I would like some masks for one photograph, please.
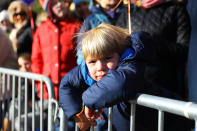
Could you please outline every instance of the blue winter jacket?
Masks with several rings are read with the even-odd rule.
[[[141,89],[145,89],[144,71],[144,62],[150,61],[154,58],[152,53],[154,52],[153,48],[150,45],[151,40],[148,34],[141,32],[134,32],[130,37],[130,45],[121,56],[118,66],[115,70],[109,70],[106,76],[103,77],[100,81],[96,82],[88,75],[88,71],[85,62],[75,68],[65,75],[61,82],[59,90],[59,104],[62,108],[67,118],[70,118],[74,115],[78,113],[82,110],[82,104],[92,109],[104,108],[102,115],[103,119],[98,126],[99,130],[107,130],[108,111],[108,107],[113,106],[113,130],[121,131],[125,131],[129,130],[130,124],[130,105],[128,100],[136,99],[137,95]],[[138,130],[148,130],[146,122],[136,119],[137,124],[136,125]],[[163,92],[160,88],[159,90],[150,88],[150,91],[147,87],[148,92],[151,94],[152,92],[163,96]],[[142,111],[139,116],[146,118]],[[166,92],[164,90],[164,97]],[[167,93],[166,96],[170,94]],[[147,125],[150,126],[150,124]]]

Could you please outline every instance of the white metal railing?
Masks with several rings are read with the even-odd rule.
[[[1,99],[0,110],[2,107],[3,113],[7,112],[4,109],[6,104],[10,105],[9,101],[5,103],[5,99],[12,100],[16,99],[15,98],[15,93],[18,93],[18,102],[20,103],[20,87],[21,79],[25,79],[25,89],[27,88],[27,82],[30,80],[32,84],[32,87],[35,87],[35,83],[37,82],[41,82],[41,83],[46,85],[48,92],[49,96],[48,103],[48,131],[54,131],[55,129],[55,121],[58,116],[60,120],[60,131],[67,131],[67,120],[64,114],[62,109],[58,107],[58,103],[54,98],[54,94],[53,85],[48,77],[41,75],[30,73],[22,72],[15,70],[0,68],[0,101]],[[197,131],[197,104],[190,102],[186,102],[167,98],[161,97],[145,94],[140,94],[136,101],[130,101],[131,103],[130,127],[130,131],[135,131],[135,112],[136,104],[143,106],[152,108],[158,110],[158,131],[163,131],[164,129],[164,112],[168,112],[174,114],[182,116],[195,121],[195,131]],[[32,88],[32,124],[32,131],[35,130],[35,122],[39,121],[35,121],[34,112],[35,93],[35,89],[36,88]],[[27,131],[27,126],[29,123],[27,120],[27,99],[28,95],[27,94],[27,90],[25,90],[25,103],[24,102],[25,108],[25,117],[24,130]],[[40,131],[43,131],[43,95],[41,96],[40,113]],[[113,112],[112,108],[109,108],[108,125],[108,131],[112,131],[112,117]],[[10,119],[12,120],[12,131],[14,131],[14,119]],[[7,91],[8,96],[6,97],[7,98],[3,97],[6,92]],[[19,119],[18,125],[20,128],[21,124]],[[92,126],[91,131],[92,131],[96,130]],[[41,88],[41,94],[43,94],[43,88]],[[19,105],[18,110],[21,110],[20,104]],[[0,113],[0,118],[5,115],[1,114]],[[21,115],[19,111],[18,113],[19,117]],[[14,117],[15,112],[11,112],[14,114],[12,114]],[[76,126],[76,131],[79,129]],[[10,92],[12,92],[11,96]],[[56,107],[56,112],[55,110]]]
[[[12,111],[11,113],[13,117],[11,117],[12,129],[10,130],[14,131],[15,125],[15,121],[14,116],[17,115],[19,119],[18,124],[19,131],[21,128],[21,126],[24,126],[24,131],[30,130],[27,128],[28,124],[32,124],[32,131],[35,131],[35,123],[38,123],[38,121],[35,121],[35,83],[40,81],[41,85],[41,96],[39,108],[40,110],[40,115],[39,113],[40,119],[39,123],[40,127],[38,130],[43,131],[43,85],[45,84],[47,88],[48,92],[49,99],[48,100],[48,115],[48,122],[47,126],[48,130],[54,131],[54,104],[53,104],[55,100],[54,94],[53,85],[51,81],[48,77],[45,76],[32,73],[23,72],[16,70],[8,69],[4,68],[0,68],[0,101],[1,99],[0,108],[3,112],[0,116],[1,120],[5,117],[5,113],[8,112],[8,120],[9,122],[9,114],[10,114],[9,110],[5,110],[5,105],[9,108],[11,104],[10,101],[12,100],[13,102],[12,104],[15,105],[15,101],[19,102],[18,103],[18,114],[15,113],[17,113],[14,108],[14,106],[12,106]],[[27,83],[31,81],[32,89],[32,123],[28,123],[28,114],[27,110],[28,102],[28,87]],[[20,99],[21,95],[21,82],[22,78],[25,82],[24,86],[25,90],[25,102],[21,103]],[[24,124],[25,125],[21,125],[21,105],[24,104]],[[18,99],[16,99],[16,93],[18,97]],[[8,129],[10,127],[8,122]],[[3,122],[2,127],[4,124]],[[7,95],[6,96],[6,97],[3,96]]]
[[[195,131],[197,131],[197,105],[196,103],[188,102],[177,100],[161,97],[150,95],[145,94],[141,94],[138,98],[137,100],[137,104],[155,109],[157,109],[159,113],[158,118],[158,131],[163,131],[164,129],[164,112],[167,112],[181,116],[182,116],[195,121]]]
[[[182,116],[195,121],[195,131],[197,131],[197,104],[190,102],[188,102],[177,100],[161,97],[145,94],[140,94],[136,101],[130,101],[131,105],[130,125],[130,131],[135,131],[135,112],[136,104],[147,107],[152,108],[158,110],[158,131],[163,131],[164,129],[164,112],[166,112]],[[109,108],[108,121],[108,131],[112,131],[112,108]],[[60,127],[64,127],[66,118],[61,108],[59,108],[60,112],[59,111],[59,116],[61,116],[60,121],[60,126]],[[60,131],[66,131],[66,129],[64,128],[60,128]],[[65,122],[61,122],[63,119],[64,121]]]

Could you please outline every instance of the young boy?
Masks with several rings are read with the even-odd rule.
[[[98,124],[99,130],[107,130],[107,125],[108,107],[113,106],[113,130],[122,131],[129,130],[130,122],[129,118],[130,114],[130,105],[128,100],[135,99],[139,87],[143,87],[145,82],[143,78],[144,66],[144,61],[150,61],[152,58],[151,52],[153,52],[151,47],[149,47],[150,38],[149,35],[143,32],[138,32],[134,33],[130,36],[127,30],[107,24],[100,24],[99,26],[87,32],[83,33],[79,35],[81,48],[83,54],[84,60],[81,65],[77,66],[66,75],[64,77],[61,82],[59,92],[59,103],[61,107],[62,107],[67,118],[74,118],[77,123],[78,127],[82,130],[88,129],[91,125],[95,125],[97,124],[95,120],[101,115],[104,122]]]

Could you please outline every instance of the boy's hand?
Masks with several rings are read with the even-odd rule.
[[[86,116],[88,120],[95,120],[100,117],[101,112],[102,114],[102,109],[95,110],[89,109],[89,108],[85,106],[85,116]]]
[[[97,124],[95,120],[88,120],[85,115],[84,112],[79,115],[75,115],[74,118],[74,119],[78,127],[78,129],[79,127],[81,131],[82,130],[83,131],[88,129],[88,128],[92,126],[96,126]]]

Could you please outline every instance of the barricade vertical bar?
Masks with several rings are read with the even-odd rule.
[[[136,103],[133,101],[129,102],[131,103],[131,109],[130,122],[130,131],[135,131],[135,117]]]
[[[0,66],[0,73],[2,77],[0,77],[2,82],[1,83],[2,86],[5,86],[5,81],[2,81],[3,79],[3,75],[5,76],[6,75],[14,75],[13,79],[16,79],[16,83],[14,81],[12,86],[16,91],[16,93],[14,91],[12,95],[13,104],[12,108],[13,110],[10,114],[12,119],[12,130],[14,131],[15,125],[21,129],[21,110],[22,104],[25,105],[23,104],[25,103],[20,103],[21,101],[21,78],[23,79],[27,78],[27,80],[33,80],[40,81],[40,79],[44,81],[42,82],[45,82],[48,92],[49,96],[48,109],[48,130],[53,131],[54,131],[54,127],[55,125],[53,120],[54,116],[53,110],[54,112],[54,108],[52,105],[52,101],[55,97],[53,88],[53,85],[49,77],[42,75],[26,72],[22,72],[17,70],[2,68]],[[42,96],[40,103],[41,106],[42,104],[40,111],[42,113],[38,114],[42,116],[39,118],[43,119],[43,97],[42,98],[43,90],[41,93],[41,98]],[[4,102],[7,97],[2,97],[1,100],[2,101],[1,108],[4,111],[0,113],[3,114],[5,114],[5,102]],[[43,130],[43,120],[40,120],[40,127],[41,127],[40,131]],[[5,90],[5,88],[6,87],[1,87],[1,90]],[[17,120],[19,121],[15,122],[16,120],[15,121],[15,116],[17,116]],[[15,96],[17,93],[18,98],[16,99],[15,97]],[[16,108],[18,111],[18,113],[15,111],[14,111]],[[17,108],[15,104],[15,103],[19,106]],[[15,89],[15,86],[18,88],[19,89]],[[18,83],[19,84],[15,85],[14,84]],[[13,99],[15,98],[16,100],[15,101]],[[1,115],[2,117],[0,118],[3,118],[3,116]],[[5,95],[5,93],[2,94]],[[35,125],[35,120],[34,123]],[[29,124],[28,122],[26,123]],[[7,80],[7,78],[5,79]],[[17,114],[15,114],[16,112]],[[26,120],[28,121],[28,119]],[[7,88],[7,85],[6,86]],[[14,106],[15,105],[15,108]],[[35,106],[34,107],[35,109]],[[36,115],[36,112],[35,113]],[[24,117],[23,118],[24,120]],[[36,117],[35,118],[36,120]],[[28,129],[28,126],[27,127]]]
[[[13,104],[14,106],[15,102],[15,86],[16,88],[15,83],[15,77],[13,74],[12,81],[12,100],[13,100],[11,104]],[[14,117],[15,115],[14,107],[13,105],[11,110],[12,110],[11,114],[12,112],[12,118],[11,116],[12,120],[11,118],[12,122],[12,131],[14,131],[14,127],[15,121]]]
[[[67,120],[64,114],[62,109],[58,110],[60,111],[59,114],[60,112],[59,118],[60,116],[60,131],[67,131]]]
[[[54,100],[57,101],[53,98],[55,98],[53,87],[53,85],[51,81],[48,77],[46,78],[45,76],[44,79],[46,83],[48,91],[49,97],[48,112],[48,129],[51,129],[49,130],[54,131],[55,130],[54,115],[55,109],[54,111],[55,107],[55,106],[52,105],[52,101]]]
[[[21,121],[21,111],[20,113],[21,109],[21,77],[18,77],[18,119],[19,117],[18,125],[19,129],[18,127],[19,131],[21,128],[21,123],[20,125]],[[15,107],[13,111],[15,112]],[[14,106],[14,105],[13,104],[13,106]]]
[[[2,91],[3,93],[2,89],[3,91],[2,83],[2,75],[0,71],[0,113],[3,113],[1,112],[2,110],[2,103],[1,103],[3,98],[3,94]],[[0,115],[0,120],[2,119],[2,115]],[[0,121],[1,122],[3,121]],[[3,123],[0,123],[1,124]]]
[[[9,127],[9,123],[10,125],[9,120],[9,109],[10,95],[10,75],[7,75],[7,94],[8,92],[7,104],[8,110],[7,108],[8,112],[8,131],[10,130]]]
[[[35,80],[32,80],[32,131],[35,131]]]
[[[112,127],[113,113],[113,108],[111,107],[109,107],[108,121],[108,131],[112,131]]]
[[[79,129],[76,123],[75,125],[75,131],[79,131]]]
[[[4,118],[5,114],[4,116],[5,112],[5,97],[4,99],[5,93],[5,74],[3,72],[2,81],[2,85],[3,83],[2,88],[3,86],[2,91],[3,96],[2,103],[2,113],[3,115],[2,114],[3,120]],[[4,129],[4,121],[3,122],[3,131]]]
[[[25,112],[25,118],[22,119],[26,119],[24,121],[24,127],[25,131],[27,131],[27,110],[28,96],[28,92],[27,94],[28,90],[27,83],[27,78],[25,78],[25,104],[24,109],[25,107],[24,112],[25,110],[24,114]]]
[[[158,131],[163,131],[164,127],[164,112],[160,110],[157,112],[159,113],[158,116]]]
[[[94,131],[94,126],[91,126],[90,129],[90,131]]]
[[[3,85],[2,80],[2,75],[0,71],[0,113],[4,113],[2,111],[2,101],[1,101],[3,98],[3,92],[2,89],[3,91],[2,83]],[[0,116],[0,120],[3,120],[3,116],[1,114]],[[2,126],[3,122],[4,121],[0,121],[2,123],[0,123]]]
[[[43,131],[43,81],[42,78],[40,84],[41,82],[41,97],[40,110],[40,131]]]

